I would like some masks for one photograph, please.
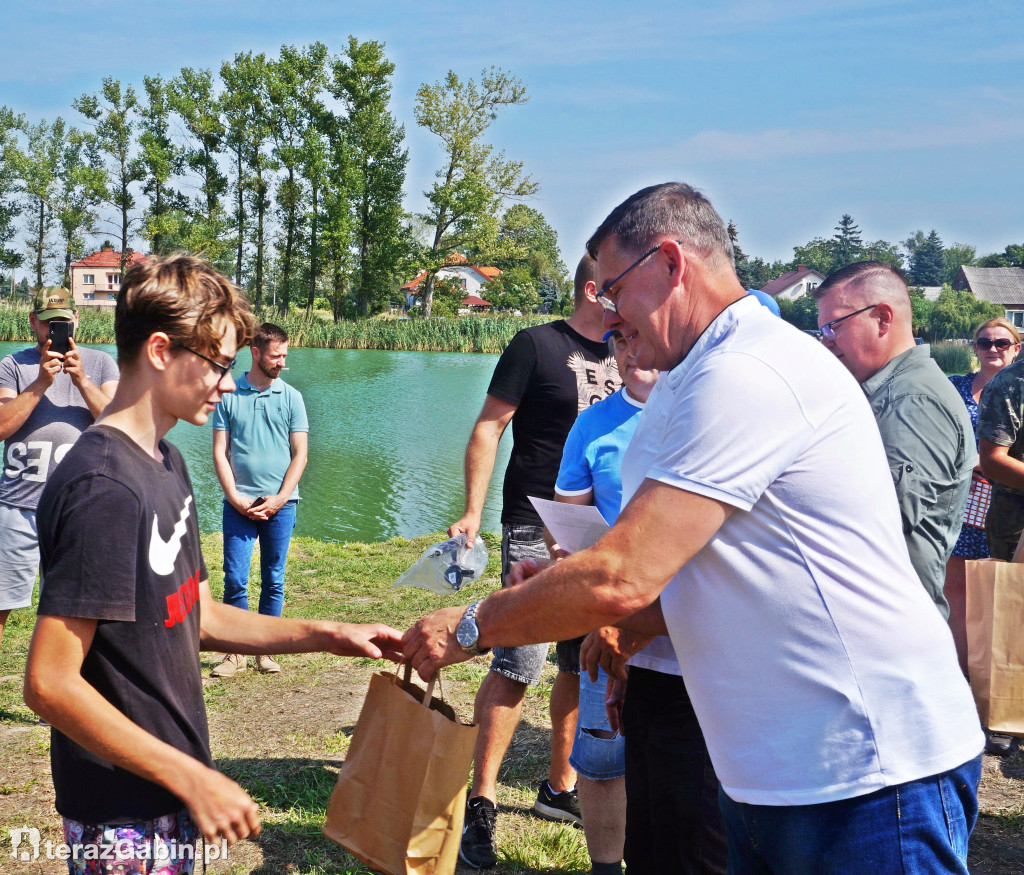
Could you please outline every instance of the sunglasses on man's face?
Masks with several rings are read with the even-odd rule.
[[[1001,352],[1005,351],[1014,345],[1013,341],[1007,338],[1001,338],[991,339],[982,337],[975,340],[975,345],[979,350],[987,351],[993,348]]]

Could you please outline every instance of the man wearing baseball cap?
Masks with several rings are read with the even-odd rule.
[[[3,469],[0,478],[0,642],[9,611],[30,605],[39,560],[36,524],[36,507],[47,478],[79,435],[94,421],[113,396],[118,380],[118,369],[113,357],[102,351],[78,347],[72,336],[78,323],[77,309],[71,292],[61,287],[43,287],[37,292],[29,319],[37,344],[0,360],[0,440],[4,441]],[[71,324],[66,353],[54,348],[50,327],[58,322]]]

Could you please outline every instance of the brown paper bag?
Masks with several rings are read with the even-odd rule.
[[[449,875],[455,871],[466,800],[466,786],[478,729],[475,725],[461,725],[451,706],[432,696],[433,680],[425,691],[411,681],[411,666],[406,666],[404,681],[395,674],[380,672],[374,674],[351,740],[349,750],[327,810],[323,833],[365,864],[389,875]]]
[[[968,667],[971,685],[982,724],[995,732],[1024,736],[1024,564],[991,559],[966,561],[967,585],[966,623],[968,644]]]

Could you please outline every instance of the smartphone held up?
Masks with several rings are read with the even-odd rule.
[[[58,320],[54,319],[49,322],[49,332],[50,350],[65,355],[70,351],[70,341],[73,336],[74,330],[74,323],[70,321]]]

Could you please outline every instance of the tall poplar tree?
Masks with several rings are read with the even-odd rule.
[[[221,103],[226,128],[225,143],[232,155],[235,168],[234,191],[235,200],[234,215],[236,242],[236,283],[241,284],[246,241],[250,241],[253,247],[253,277],[250,290],[255,306],[262,306],[265,279],[264,271],[267,212],[270,206],[271,163],[266,151],[270,138],[267,80],[267,61],[264,54],[237,53],[232,61],[222,64],[220,73],[224,88]]]
[[[169,85],[159,75],[143,79],[147,100],[139,109],[141,132],[139,136],[139,159],[144,171],[143,190],[150,202],[144,221],[144,234],[149,240],[153,253],[167,254],[177,240],[173,217],[183,209],[185,204],[181,195],[171,187],[171,181],[179,175],[183,166],[183,151],[173,140],[170,129],[171,106],[169,100]]]
[[[402,199],[408,153],[403,147],[404,129],[389,110],[395,66],[384,54],[384,44],[374,41],[361,42],[350,36],[345,55],[334,62],[331,92],[344,106],[346,118],[343,128],[348,147],[350,198],[355,213],[354,226],[356,257],[352,293],[358,312],[366,315],[384,306],[391,294],[395,270],[404,249],[402,237]],[[335,319],[341,314],[336,306]]]
[[[182,235],[188,249],[201,252],[213,262],[219,263],[232,246],[226,238],[227,226],[222,201],[228,186],[228,181],[219,164],[225,133],[220,111],[220,103],[214,91],[212,72],[207,69],[182,68],[180,74],[169,82],[168,102],[182,122],[191,140],[184,150],[184,162],[199,178],[200,195],[196,198],[186,233]],[[222,269],[227,265],[218,264]]]
[[[108,199],[106,174],[94,137],[71,128],[60,154],[58,162],[58,183],[53,202],[53,210],[60,234],[62,262],[62,284],[68,289],[71,285],[71,263],[84,254],[85,236],[97,230],[97,206]]]
[[[59,184],[61,157],[67,142],[66,123],[59,117],[51,124],[44,120],[35,125],[27,124],[23,128],[27,141],[24,151],[13,155],[15,162],[14,166],[28,219],[29,241],[36,290],[44,285],[43,273],[46,261],[54,252],[51,247],[50,238],[54,221],[54,205]]]
[[[7,245],[17,232],[17,219],[21,211],[21,205],[17,196],[17,179],[16,164],[19,151],[17,145],[17,133],[25,124],[24,117],[15,115],[8,107],[0,106],[0,269],[10,270],[21,265],[23,258],[21,254]]]
[[[295,95],[300,113],[301,131],[298,153],[299,167],[308,197],[305,203],[305,226],[308,230],[308,238],[304,241],[306,252],[306,313],[312,315],[320,276],[323,253],[323,227],[327,201],[345,188],[344,157],[344,142],[339,121],[323,103],[323,91],[326,85],[328,55],[326,45],[318,42],[307,47],[296,58],[299,75]],[[341,149],[341,166],[336,168],[338,154]]]
[[[277,185],[276,194],[283,244],[279,251],[280,271],[278,307],[283,313],[289,310],[293,288],[296,248],[302,221],[303,194],[302,165],[305,128],[309,121],[297,97],[309,72],[304,52],[294,46],[282,46],[279,58],[268,62],[268,103],[274,158],[284,174]]]
[[[521,162],[511,161],[483,140],[483,136],[499,113],[507,107],[527,103],[526,88],[518,78],[494,67],[482,73],[479,83],[472,79],[462,80],[451,70],[441,82],[420,85],[414,111],[417,122],[440,138],[445,148],[446,162],[436,173],[437,181],[425,194],[430,208],[421,218],[431,230],[431,239],[426,257],[423,309],[427,318],[431,313],[434,278],[452,254],[470,248],[483,248],[496,236],[498,212],[506,199],[528,197],[537,191],[538,185],[525,173]]]
[[[130,86],[123,88],[118,80],[108,76],[102,80],[102,90],[96,95],[84,94],[73,102],[74,108],[94,123],[97,147],[108,156],[108,184],[109,202],[121,213],[121,260],[120,267],[122,275],[130,252],[128,242],[136,201],[132,187],[144,178],[145,172],[142,162],[133,154],[134,132],[137,122],[138,102],[134,89]]]

